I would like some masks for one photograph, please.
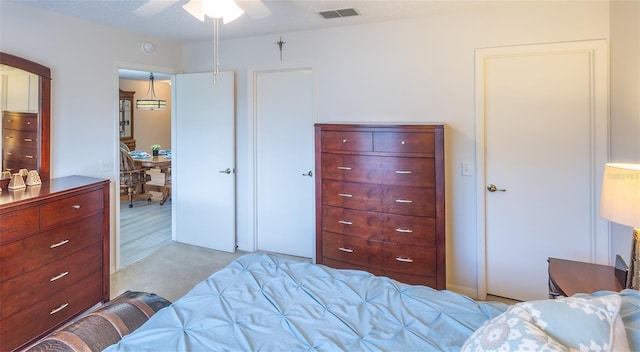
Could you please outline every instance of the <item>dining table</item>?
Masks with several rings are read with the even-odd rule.
[[[162,193],[162,197],[160,205],[163,205],[170,196],[170,178],[171,158],[164,155],[157,155],[159,156],[143,157],[132,157],[134,162],[137,167],[148,169],[154,168],[159,169],[165,176],[165,181],[163,186],[155,185],[151,184],[147,184],[146,187],[149,190],[160,192]]]

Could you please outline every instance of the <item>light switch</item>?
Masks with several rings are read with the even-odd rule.
[[[472,176],[473,173],[471,163],[467,161],[463,161],[461,167],[463,176]]]

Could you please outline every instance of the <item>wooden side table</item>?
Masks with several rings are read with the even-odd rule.
[[[549,277],[549,298],[566,297],[571,296],[577,293],[585,293],[589,294],[597,291],[606,290],[618,292],[624,288],[624,282],[621,282],[616,276],[616,267],[554,258],[548,258],[549,265],[548,269]]]

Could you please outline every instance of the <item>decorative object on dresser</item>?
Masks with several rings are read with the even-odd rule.
[[[42,184],[22,190],[0,192],[0,352],[24,347],[94,306],[109,300],[109,180],[78,176],[71,176],[42,182]]]
[[[640,164],[609,163],[605,165],[604,170],[600,210],[600,215],[607,220],[632,227],[632,244],[628,278],[626,284],[627,288],[640,290]]]
[[[330,124],[315,124],[316,156],[316,262],[338,268],[365,270],[377,275],[386,276],[405,283],[426,285],[438,289],[445,289],[445,214],[444,179],[444,125]]]

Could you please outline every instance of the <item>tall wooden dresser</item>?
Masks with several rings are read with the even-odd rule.
[[[8,170],[15,174],[20,169],[36,170],[38,166],[38,113],[2,111],[2,138],[3,164],[2,171]]]
[[[397,125],[315,124],[316,156],[316,262],[338,268],[365,270],[377,275],[387,276],[405,283],[426,285],[438,289],[445,289],[445,208],[444,185],[444,125]]]
[[[23,347],[48,333],[88,309],[109,299],[109,181],[89,177],[71,176],[43,182],[40,186],[30,186],[25,189],[11,190],[4,189],[0,195],[0,351],[8,351]]]

